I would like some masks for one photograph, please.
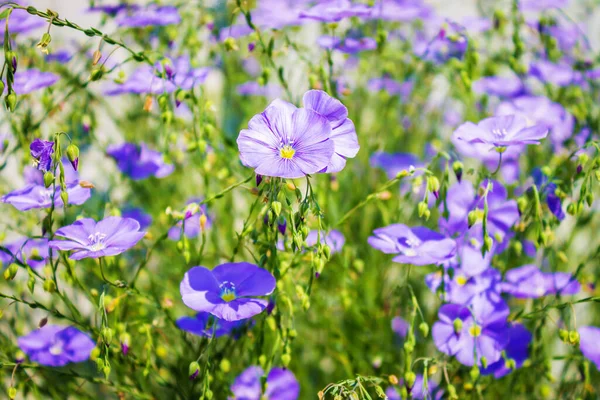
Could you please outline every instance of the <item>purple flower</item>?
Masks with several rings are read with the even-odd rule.
[[[339,231],[335,230],[331,230],[329,233],[321,232],[320,237],[320,242],[329,246],[331,250],[331,254],[337,253],[341,251],[344,245],[345,241],[343,234]],[[310,231],[305,240],[308,247],[312,247],[316,245],[317,241],[318,232],[319,231],[315,230]]]
[[[555,147],[561,145],[564,141],[572,136],[575,123],[574,117],[569,113],[565,109],[562,105],[552,102],[547,98],[542,96],[538,97],[532,96],[521,96],[509,102],[501,103],[496,110],[496,115],[504,115],[519,114],[531,121],[535,124],[544,126],[550,130],[549,139]]]
[[[19,70],[14,75],[13,90],[18,95],[23,95],[51,86],[59,80],[59,76],[49,72],[43,72],[36,69],[30,69],[26,70]]]
[[[580,290],[580,284],[570,273],[558,272],[554,273],[548,272],[542,272],[536,265],[526,265],[521,267],[512,269],[506,272],[505,277],[505,281],[501,285],[503,292],[508,293],[517,298],[537,298],[552,294],[569,295],[577,294]]]
[[[540,11],[552,8],[563,8],[567,7],[569,0],[523,0],[519,2],[520,8],[525,11]]]
[[[335,49],[347,54],[355,54],[364,51],[373,50],[377,48],[377,44],[376,40],[370,37],[362,37],[358,38],[350,37],[343,39],[327,36],[323,36],[318,39],[318,44],[325,49]]]
[[[416,53],[423,59],[438,64],[443,64],[452,58],[461,59],[463,58],[468,46],[468,39],[463,28],[456,23],[448,22],[442,27],[434,38],[424,45],[416,46]]]
[[[228,321],[236,321],[249,318],[262,312],[266,307],[268,302],[266,300],[254,298],[254,296],[265,296],[271,294],[275,288],[276,282],[272,274],[268,271],[250,263],[242,262],[238,263],[224,263],[211,270],[201,266],[194,267],[186,273],[180,286],[180,290],[183,301],[187,306],[196,311],[208,312],[220,319]]]
[[[8,28],[10,34],[22,33],[26,33],[38,28],[45,26],[46,22],[42,19],[36,16],[30,14],[24,9],[15,9],[10,13]],[[0,21],[0,42],[3,42],[5,33],[6,24],[5,18]],[[21,3],[20,1],[16,1],[16,3]]]
[[[382,77],[380,78],[374,78],[369,80],[367,84],[368,90],[374,92],[383,91],[387,92],[390,96],[400,96],[403,100],[409,97],[412,91],[414,86],[412,81],[400,82],[388,77]]]
[[[183,225],[183,233],[186,237],[191,238],[197,237],[201,233],[202,229],[200,218],[204,215],[207,218],[204,222],[204,229],[209,229],[212,225],[212,220],[208,217],[206,205],[201,205],[197,212],[193,213],[186,212],[184,220],[179,222],[169,230],[168,235],[169,239],[174,240],[179,240],[181,237]],[[189,204],[201,201],[198,197],[187,202]]]
[[[59,367],[71,363],[83,362],[89,359],[92,350],[95,346],[94,341],[86,334],[74,327],[68,327],[53,325],[46,325],[43,327],[33,331],[27,335],[18,338],[18,344],[21,350],[33,361],[46,366]]]
[[[240,330],[249,322],[246,320],[235,321],[231,322],[217,318],[207,312],[198,312],[195,317],[182,317],[176,320],[177,326],[181,329],[192,334],[204,337],[219,337],[232,334]]]
[[[442,218],[439,221],[439,225],[448,235],[461,234],[469,231],[468,220],[468,216],[469,212],[474,211],[477,217],[475,224],[471,229],[476,228],[480,223],[483,217],[484,201],[484,197],[476,194],[471,182],[464,180],[462,182],[453,184],[448,191],[446,204],[440,204],[440,212],[443,212],[446,206],[449,214],[448,219]],[[515,200],[508,200],[508,194],[504,186],[500,183],[496,181],[491,181],[492,188],[487,195],[488,211],[488,231],[490,235],[496,239],[504,239],[512,227],[518,220],[520,216],[517,204]],[[487,181],[484,181],[480,187],[487,188]]]
[[[558,64],[545,60],[537,60],[539,61],[532,62],[530,66],[529,74],[534,77],[545,83],[549,83],[560,87],[572,85],[572,84],[577,85],[582,82],[582,76],[580,72],[574,70],[569,64],[563,63]]]
[[[177,8],[173,6],[164,6],[150,5],[144,8],[138,7],[123,9],[119,11],[115,19],[118,26],[125,27],[136,27],[159,26],[178,24],[182,21]]]
[[[394,332],[398,335],[403,338],[405,338],[408,332],[409,327],[410,329],[410,324],[402,318],[398,316],[392,319],[391,324],[392,331]]]
[[[591,326],[581,326],[578,330],[580,337],[580,349],[585,357],[594,363],[600,371],[600,342],[598,339],[600,336],[600,328]]]
[[[154,67],[147,65],[140,67],[133,71],[126,81],[121,84],[115,84],[106,89],[105,94],[110,96],[128,93],[135,94],[154,94],[171,93],[179,88],[189,90],[200,84],[203,84],[212,69],[207,67],[192,68],[189,57],[185,56],[181,56],[173,60],[172,65],[168,63],[163,67],[162,63],[157,63]],[[161,77],[164,72],[165,78]]]
[[[149,149],[147,145],[143,143],[138,146],[132,143],[124,143],[120,145],[112,145],[107,148],[107,154],[114,158],[120,171],[127,175],[134,180],[141,180],[153,176],[157,178],[163,178],[171,174],[174,170],[173,164],[166,164],[160,152]]]
[[[25,211],[33,209],[46,208],[50,208],[54,199],[54,206],[59,208],[64,206],[60,194],[60,190],[54,191],[54,187],[45,188],[45,185],[29,184],[23,188],[16,190],[5,195],[0,198],[1,202],[13,205],[17,209],[21,211]],[[91,196],[91,189],[81,187],[78,182],[67,183],[68,204],[80,205],[86,202]]]
[[[234,397],[228,400],[258,400],[262,399],[269,400],[297,400],[299,395],[300,389],[299,383],[292,372],[286,369],[280,368],[272,368],[268,375],[266,380],[267,386],[266,392],[262,396],[262,389],[261,378],[265,373],[259,366],[251,366],[242,372],[235,380],[231,387]]]
[[[410,398],[416,400],[440,400],[443,396],[443,390],[440,390],[437,383],[429,379],[426,386],[422,375],[417,373],[415,381],[409,392],[410,394]],[[388,400],[401,400],[401,397],[397,389],[393,386],[389,386],[385,392],[388,397]],[[402,379],[400,385],[404,384]]]
[[[237,86],[237,93],[243,96],[260,96],[265,97],[270,99],[275,98],[281,95],[282,91],[281,87],[277,84],[272,83],[268,83],[265,85],[261,85],[255,81],[251,81],[244,83]]]
[[[544,174],[540,168],[535,168],[532,172],[534,183],[537,187],[537,189],[541,196],[546,202],[550,211],[556,216],[559,221],[561,221],[565,218],[565,214],[562,208],[561,198],[556,194],[557,186],[555,183],[548,181],[548,177]]]
[[[439,293],[441,298],[445,301],[456,304],[467,304],[475,297],[488,292],[496,292],[498,287],[501,282],[502,277],[499,271],[493,268],[487,268],[482,273],[476,274],[472,274],[467,268],[457,267],[453,269],[452,279],[449,277],[449,273],[445,271],[442,280],[442,272],[437,272],[427,275],[425,279],[426,285],[434,292]]]
[[[74,250],[69,259],[78,260],[85,258],[95,258],[118,255],[128,250],[137,244],[144,236],[146,232],[139,232],[140,225],[135,219],[117,217],[111,216],[97,222],[90,218],[83,218],[70,225],[61,228],[56,231],[55,236],[64,238],[66,240],[52,240],[48,245],[52,248],[65,251]]]
[[[388,21],[409,22],[418,19],[426,19],[433,15],[433,10],[431,7],[419,0],[386,0],[376,2],[368,19],[380,19]]]
[[[416,168],[422,166],[422,163],[417,156],[409,153],[392,153],[376,152],[371,156],[370,161],[371,166],[380,168],[384,170],[390,180],[394,178],[402,171],[408,171],[412,168]]]
[[[237,140],[241,160],[244,165],[255,169],[256,174],[285,178],[300,178],[308,174],[316,173],[327,168],[334,153],[334,143],[331,138],[332,128],[328,120],[323,116],[314,111],[298,108],[291,104],[280,100],[274,100],[264,112],[253,117],[248,124],[249,129],[245,129],[241,131]]]
[[[545,126],[541,125],[528,126],[527,119],[519,115],[509,115],[487,118],[476,124],[469,122],[462,124],[453,134],[458,140],[462,140],[469,143],[483,143],[490,146],[490,150],[497,148],[503,149],[508,146],[528,144],[539,144],[539,141],[547,136],[548,130]]]
[[[65,64],[71,60],[74,57],[75,53],[74,51],[65,49],[61,49],[49,54],[45,57],[48,62],[57,62],[61,64]]]
[[[526,89],[523,83],[519,77],[515,75],[510,76],[490,76],[481,78],[473,83],[473,87],[474,91],[480,94],[486,94],[506,98],[511,98],[525,94]]]
[[[12,261],[13,257],[34,269],[39,269],[45,266],[47,263],[49,255],[48,239],[44,238],[40,239],[22,238],[14,242],[5,245],[3,246],[13,254],[11,256],[0,250],[0,259],[3,259],[7,263]]]
[[[514,323],[508,327],[508,332],[509,340],[505,350],[507,358],[515,361],[515,367],[520,368],[528,357],[529,353],[529,345],[532,339],[532,335],[522,324]],[[486,375],[493,374],[496,379],[500,378],[510,373],[511,371],[506,365],[506,363],[502,358],[496,362],[481,370],[482,375]]]
[[[463,365],[471,366],[475,364],[481,365],[481,358],[485,356],[487,363],[491,364],[501,359],[501,353],[508,342],[507,319],[510,311],[507,305],[499,296],[489,293],[474,297],[468,305],[446,304],[440,307],[438,314],[439,320],[433,325],[432,336],[437,349],[448,355],[453,356]]]
[[[54,142],[39,139],[35,139],[30,145],[30,154],[34,159],[38,170],[45,172],[51,169],[52,158],[54,153]]]
[[[327,0],[319,3],[306,11],[301,11],[299,15],[303,18],[315,20],[322,22],[337,22],[345,18],[354,17],[364,17],[369,16],[371,12],[371,8],[364,4],[356,4],[349,1],[351,0]]]
[[[88,8],[88,12],[94,13],[95,12],[99,12],[113,16],[114,16],[120,11],[129,8],[136,8],[136,6],[123,3],[116,4],[100,5],[95,5],[92,7]]]
[[[374,230],[373,236],[369,237],[368,241],[371,246],[387,254],[397,254],[392,260],[399,263],[419,265],[439,264],[452,258],[456,251],[456,242],[452,239],[431,230],[425,227],[418,227],[410,228],[402,224],[395,224]]]
[[[143,230],[149,227],[152,223],[152,218],[149,214],[145,213],[143,209],[135,207],[127,207],[121,213],[122,218],[128,218],[136,220],[140,225],[140,229]]]

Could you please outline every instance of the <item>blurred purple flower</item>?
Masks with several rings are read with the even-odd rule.
[[[201,205],[197,212],[191,213],[186,213],[184,221],[180,221],[174,226],[169,229],[168,236],[170,240],[180,240],[182,232],[182,225],[183,227],[183,233],[186,237],[191,238],[197,237],[202,232],[202,228],[200,218],[203,215],[207,217],[204,223],[204,229],[209,229],[212,225],[212,220],[208,215],[206,205]],[[188,205],[193,203],[197,203],[202,200],[198,198],[195,198],[188,201]]]
[[[271,294],[275,288],[276,282],[272,274],[268,271],[250,263],[242,262],[238,263],[224,263],[211,270],[201,266],[194,267],[187,272],[180,286],[180,290],[183,301],[187,306],[196,311],[208,312],[220,319],[228,321],[236,321],[249,318],[262,312],[268,304],[266,300],[254,298],[254,296],[265,296]]]
[[[410,398],[416,400],[441,400],[445,392],[439,388],[437,383],[429,379],[427,382],[427,386],[424,385],[423,375],[417,373],[415,381],[409,392],[410,394]],[[385,392],[388,397],[388,400],[401,400],[401,396],[394,386],[389,386]],[[404,385],[403,380],[401,380],[400,385]]]
[[[54,191],[54,187],[45,188],[44,185],[30,184],[23,188],[16,190],[5,195],[0,198],[1,202],[13,205],[17,209],[21,211],[25,211],[33,209],[46,208],[50,208],[52,205],[53,193],[54,195],[54,206],[58,208],[62,207],[63,203],[60,194],[60,190]],[[91,197],[91,189],[81,187],[78,182],[67,183],[68,204],[80,205],[86,202]]]
[[[384,170],[390,180],[394,178],[402,171],[408,171],[412,168],[422,167],[422,163],[417,156],[410,153],[394,153],[376,152],[371,156],[370,161],[371,166],[380,168]]]
[[[234,400],[297,400],[299,396],[300,388],[299,384],[293,373],[287,369],[279,368],[272,368],[269,373],[266,380],[267,388],[263,396],[262,391],[261,378],[265,373],[259,366],[251,366],[242,372],[235,380],[231,387],[234,397],[227,399]]]
[[[518,298],[537,298],[552,294],[569,295],[574,295],[580,292],[581,286],[577,280],[569,273],[563,272],[543,272],[535,265],[526,265],[521,267],[515,268],[510,270],[505,273],[504,281],[501,285],[502,291]]]
[[[534,77],[545,83],[549,83],[560,87],[565,86],[581,84],[583,79],[581,73],[575,70],[568,64],[563,62],[558,64],[547,60],[538,60],[531,63],[530,67],[529,74]]]
[[[14,75],[13,90],[18,95],[23,95],[51,86],[59,80],[59,76],[50,72],[43,72],[36,69],[30,69],[26,70],[19,70]]]
[[[433,16],[433,9],[426,3],[420,0],[386,0],[384,1],[377,1],[373,7],[369,19],[380,19],[388,21],[409,22],[419,19],[423,20]]]
[[[443,64],[452,58],[461,59],[463,58],[468,46],[468,39],[463,28],[459,25],[448,20],[439,30],[435,37],[427,42],[423,42],[415,44],[415,51],[418,56],[425,60],[438,64]]]
[[[331,230],[329,233],[321,232],[320,237],[320,242],[329,246],[332,254],[337,253],[341,251],[344,245],[345,241],[344,235],[340,231],[336,230]],[[316,245],[317,241],[318,231],[316,230],[311,230],[308,234],[305,240],[308,247],[312,247]]]
[[[177,7],[173,6],[160,6],[152,4],[143,8],[139,7],[125,8],[118,11],[115,20],[118,26],[123,27],[135,27],[162,26],[181,23],[181,19]]]
[[[44,238],[38,239],[33,239],[25,237],[4,245],[3,246],[12,253],[12,256],[0,250],[0,261],[8,263],[12,261],[13,257],[34,269],[39,269],[45,266],[47,263],[49,255],[48,239]]]
[[[248,320],[242,320],[230,322],[216,317],[207,312],[199,312],[193,317],[182,317],[176,320],[176,324],[180,329],[198,336],[207,337],[219,337],[232,334],[241,329],[248,324]]]
[[[368,17],[371,13],[372,9],[365,4],[353,3],[349,0],[325,0],[327,1],[322,1],[306,11],[301,11],[299,15],[302,18],[310,19],[322,22],[338,22],[343,19],[353,17]]]
[[[545,200],[550,211],[556,216],[559,221],[561,221],[565,218],[565,214],[562,208],[562,203],[560,197],[556,194],[557,186],[554,182],[549,182],[548,177],[544,174],[540,168],[535,168],[532,172],[533,179],[539,193],[543,200]]]
[[[410,327],[409,323],[401,317],[397,316],[392,319],[391,324],[392,331],[394,332],[398,335],[403,338],[405,338],[407,334]]]
[[[468,366],[481,365],[481,358],[485,357],[488,364],[492,364],[501,358],[501,354],[508,342],[508,333],[507,320],[510,310],[504,301],[498,296],[491,293],[486,293],[475,297],[468,305],[446,304],[441,306],[438,313],[439,320],[433,325],[432,336],[437,349],[448,355],[453,356],[462,364]]]
[[[367,84],[368,90],[374,92],[383,91],[387,92],[390,96],[399,96],[405,101],[410,95],[413,89],[414,85],[412,81],[399,82],[391,78],[383,76],[385,77],[370,79]]]
[[[107,154],[115,160],[120,171],[134,180],[141,180],[153,176],[157,178],[163,178],[171,174],[174,170],[173,164],[166,164],[162,154],[157,151],[149,149],[147,145],[143,143],[139,145],[131,143],[124,143],[120,145],[112,145],[107,148]]]
[[[564,8],[568,6],[569,0],[521,0],[519,3],[521,10],[528,11],[540,11],[552,8]]]
[[[60,228],[55,232],[55,236],[63,238],[66,240],[51,240],[48,245],[52,248],[64,251],[74,250],[70,257],[73,260],[79,260],[85,258],[98,258],[108,256],[114,256],[122,253],[128,250],[137,244],[144,236],[146,232],[139,232],[140,225],[135,219],[117,217],[111,216],[97,222],[90,218],[83,218],[70,225]]]
[[[483,94],[493,95],[504,98],[511,98],[525,94],[526,89],[523,83],[519,77],[515,75],[511,76],[489,76],[480,78],[473,83],[473,89],[476,93]]]
[[[151,215],[147,214],[143,209],[136,207],[128,207],[122,210],[121,215],[124,218],[128,218],[136,220],[140,225],[140,229],[143,230],[149,227],[152,223],[152,219]]]
[[[243,96],[261,96],[266,98],[271,99],[275,98],[281,95],[282,91],[281,87],[277,84],[272,83],[268,83],[265,85],[261,85],[255,81],[248,81],[248,82],[241,84],[237,86],[237,93]]]
[[[596,368],[600,370],[600,342],[598,339],[600,336],[600,328],[591,326],[583,326],[578,329],[580,337],[580,349],[585,357],[591,361],[596,365]]]
[[[33,331],[27,335],[18,338],[18,344],[21,350],[33,361],[46,366],[54,367],[58,367],[73,363],[83,362],[89,359],[92,350],[95,346],[94,341],[86,334],[74,327],[68,327],[53,325],[46,325],[43,327]]]
[[[43,27],[48,24],[44,20],[36,16],[30,14],[24,9],[13,9],[9,18],[8,28],[10,34],[26,33],[38,28]],[[4,43],[4,38],[6,27],[6,22],[3,18],[0,22],[0,42]],[[11,1],[20,4],[22,4],[21,1]],[[7,3],[3,1],[2,3]]]
[[[386,227],[377,229],[373,231],[373,236],[369,237],[368,242],[371,246],[387,254],[397,254],[393,259],[394,262],[409,264],[420,265],[439,264],[451,259],[454,255],[456,251],[456,242],[452,239],[431,230],[425,227],[416,227],[410,228],[402,224],[394,224]]]

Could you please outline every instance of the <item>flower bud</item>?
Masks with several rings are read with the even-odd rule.
[[[188,373],[188,375],[190,380],[193,380],[198,376],[199,372],[199,366],[198,362],[194,361],[189,364]]]
[[[237,43],[236,43],[235,39],[231,37],[227,37],[223,42],[224,48],[225,46],[226,51],[237,51],[238,49]]]
[[[107,379],[108,379],[110,375],[111,369],[110,365],[109,364],[105,364],[102,370],[104,374],[106,380]]]
[[[231,362],[227,359],[222,359],[220,363],[220,368],[222,372],[227,373],[230,371],[231,367]]]
[[[4,278],[7,280],[12,280],[16,277],[18,270],[18,265],[13,263],[14,264],[9,265],[9,266],[4,272]]]
[[[16,106],[17,98],[16,94],[14,92],[10,92],[5,98],[5,103],[8,110],[12,112],[14,111]]]
[[[49,318],[45,317],[41,319],[38,324],[38,328],[42,328],[43,327],[47,324],[48,320],[48,319]]]
[[[65,191],[61,191],[60,196],[60,197],[62,201],[64,206],[66,206],[68,203],[68,193]]]
[[[291,360],[291,355],[289,354],[283,354],[281,357],[281,361],[283,366],[286,368],[288,367]]]
[[[101,334],[104,342],[108,345],[112,342],[113,336],[113,331],[111,328],[107,327],[106,327],[101,330]]]
[[[477,381],[480,375],[480,370],[478,366],[476,365],[474,365],[471,369],[469,373],[472,380],[473,381]]]
[[[477,221],[478,219],[478,214],[476,210],[475,210],[468,212],[468,225],[470,229]]]
[[[457,318],[453,321],[454,332],[457,334],[461,332],[462,330],[463,322],[461,319]]]
[[[69,160],[75,171],[79,170],[78,169],[79,155],[79,148],[75,145],[71,143],[67,148],[66,152]]]
[[[393,385],[397,385],[399,382],[399,381],[396,375],[391,374],[393,375],[389,375],[388,379],[389,383]]]
[[[432,175],[433,176],[428,176],[427,181],[427,187],[430,192],[434,193],[439,192],[440,188],[440,183],[438,178]]]
[[[418,215],[419,217],[423,217],[426,213],[428,210],[428,204],[425,202],[423,201],[418,203]]]
[[[56,291],[56,283],[51,279],[46,279],[45,283],[44,281],[43,287],[44,291],[49,292],[47,293],[52,293]]]
[[[412,388],[414,385],[416,379],[416,375],[414,372],[410,371],[407,371],[404,376],[405,384],[408,388]]]
[[[575,345],[579,344],[580,336],[578,332],[576,331],[570,331],[569,334],[569,343],[573,345]]]
[[[2,81],[0,81],[0,94],[2,94],[4,92],[5,86],[4,82]]]
[[[452,165],[452,167],[458,181],[459,182],[461,182],[462,178],[463,170],[464,167],[461,161],[455,161]]]
[[[47,48],[52,39],[51,36],[48,32],[45,32],[42,36],[41,40],[40,41],[36,46],[39,50],[40,49],[43,53],[48,54],[48,50]]]
[[[505,368],[512,370],[516,369],[516,363],[514,359],[510,358],[511,359],[507,359],[505,363]]]
[[[427,337],[429,332],[429,326],[426,322],[422,322],[419,326],[419,329],[424,337]]]
[[[486,235],[484,238],[483,248],[484,252],[489,252],[491,249],[493,245],[493,241],[492,238]]]
[[[52,184],[54,181],[54,176],[51,171],[46,171],[43,176],[44,186],[47,188],[49,188]]]
[[[17,394],[17,389],[14,387],[10,387],[8,390],[8,395],[11,400],[15,399],[15,398]]]
[[[7,62],[12,70],[13,73],[16,72],[17,68],[17,54],[13,51],[11,50],[7,52],[5,57]]]
[[[480,359],[481,365],[484,369],[487,368],[488,364],[487,359],[485,356],[482,356]]]
[[[273,201],[271,204],[271,208],[277,217],[279,217],[280,214],[282,209],[282,204],[278,201]]]
[[[92,65],[95,66],[97,65],[100,60],[102,56],[101,52],[99,50],[95,50],[92,57]]]

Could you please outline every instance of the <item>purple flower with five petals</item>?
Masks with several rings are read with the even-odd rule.
[[[58,367],[73,363],[83,362],[89,359],[91,352],[95,346],[94,341],[86,334],[73,327],[69,327],[53,325],[46,325],[43,327],[33,331],[27,335],[18,338],[18,344],[22,351],[33,361],[46,366],[54,367]]]
[[[140,229],[145,229],[149,227],[152,223],[152,218],[150,214],[145,213],[143,209],[135,207],[126,207],[121,213],[122,218],[130,218],[136,220],[140,225]]]
[[[141,180],[153,176],[157,178],[163,178],[171,174],[174,170],[173,164],[166,164],[162,155],[159,151],[151,150],[145,143],[138,145],[131,143],[124,143],[120,145],[112,145],[107,148],[107,154],[116,160],[118,168],[125,174],[134,180]]]
[[[529,346],[532,339],[532,335],[522,324],[514,323],[508,327],[508,332],[509,340],[505,350],[507,358],[515,361],[515,368],[520,368],[528,357],[529,353]],[[482,375],[486,375],[493,374],[496,379],[500,378],[510,373],[511,369],[507,368],[506,362],[502,359],[501,359],[481,370]]]
[[[539,144],[539,141],[547,136],[549,130],[544,125],[538,125],[528,126],[527,119],[519,115],[509,115],[503,116],[487,118],[481,121],[477,125],[471,122],[467,122],[460,126],[453,134],[457,139],[470,143],[483,143],[490,146],[489,150],[496,149],[504,150],[507,146],[530,144]]]
[[[50,72],[43,72],[36,69],[29,69],[27,70],[20,70],[16,72],[14,76],[13,89],[17,95],[23,95],[51,86],[59,80],[59,76]]]
[[[245,262],[239,263],[228,263],[222,264],[210,270],[202,266],[193,267],[185,275],[180,285],[180,290],[183,302],[189,307],[196,311],[208,312],[220,319],[228,321],[236,321],[249,318],[262,312],[267,307],[268,301],[254,297],[270,295],[275,288],[276,280],[270,272],[255,265]]]
[[[234,400],[297,400],[299,395],[300,389],[299,383],[292,372],[286,369],[280,368],[272,368],[269,373],[266,379],[267,388],[263,396],[262,391],[261,377],[263,377],[264,371],[259,366],[251,366],[242,372],[235,380],[231,387],[234,397],[227,399]]]
[[[65,251],[74,250],[69,259],[78,260],[85,258],[98,258],[108,256],[114,256],[122,253],[128,250],[134,246],[144,237],[145,233],[139,231],[140,227],[139,223],[134,219],[111,216],[97,222],[90,218],[81,219],[72,224],[59,229],[55,232],[55,236],[64,238],[66,240],[52,240],[48,245],[52,248]]]
[[[331,253],[332,255],[341,251],[344,245],[345,241],[344,235],[340,231],[336,230],[332,230],[328,233],[320,232],[320,242],[330,247]],[[307,246],[312,247],[317,244],[318,232],[317,230],[311,230],[308,234],[305,240]]]
[[[541,271],[536,265],[526,265],[521,267],[512,269],[506,272],[504,281],[501,285],[502,291],[518,298],[539,298],[550,294],[573,295],[579,292],[581,287],[579,283],[570,273],[558,272],[553,273]]]
[[[370,162],[371,166],[380,168],[384,170],[390,180],[394,178],[402,171],[408,171],[417,167],[421,167],[423,163],[419,159],[418,157],[410,153],[395,153],[375,152],[370,158]]]
[[[371,246],[387,254],[397,254],[392,260],[399,263],[419,265],[439,264],[449,260],[453,257],[456,252],[456,241],[425,227],[418,227],[410,228],[402,224],[394,224],[392,225],[374,230],[373,236],[369,237],[368,242]]]
[[[598,339],[600,336],[600,328],[592,326],[581,326],[578,330],[580,337],[580,349],[585,357],[594,363],[600,371],[600,342]]]
[[[43,185],[35,184],[29,184],[23,188],[16,190],[5,195],[0,198],[1,202],[13,205],[17,209],[21,211],[25,211],[33,209],[45,208],[49,208],[53,205],[58,208],[63,207],[63,202],[60,196],[60,190],[55,190],[51,187],[47,188]],[[67,183],[68,204],[76,205],[80,205],[86,202],[91,196],[91,189],[82,187],[76,182]]]
[[[439,321],[432,326],[432,336],[437,349],[448,355],[453,356],[463,365],[471,366],[475,364],[481,365],[481,358],[485,357],[488,364],[492,364],[501,358],[501,353],[508,342],[507,318],[510,311],[505,302],[498,296],[492,293],[485,293],[473,298],[469,305],[447,304],[441,306],[438,312]]]

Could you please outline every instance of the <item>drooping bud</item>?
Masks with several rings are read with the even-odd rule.
[[[79,157],[79,148],[75,145],[71,143],[67,148],[66,152],[69,160],[75,171],[79,170],[78,169]]]
[[[393,375],[389,375],[388,380],[392,385],[396,385],[400,382],[399,381],[396,375],[391,374]]]
[[[482,356],[480,360],[481,364],[484,369],[487,368],[488,362],[487,363],[487,358],[484,356]]]
[[[409,388],[411,388],[413,387],[416,380],[416,375],[414,372],[410,371],[409,371],[405,373],[404,377],[405,381],[405,385]]]
[[[41,40],[40,41],[36,46],[39,50],[40,49],[43,53],[48,54],[48,50],[47,48],[52,39],[51,36],[48,32],[45,32],[42,36]]]
[[[280,217],[278,220],[277,226],[280,233],[283,235],[285,234],[287,225],[286,219],[284,217]]]
[[[452,167],[458,181],[459,182],[461,182],[462,178],[463,170],[464,167],[461,161],[455,161],[452,165]]]
[[[477,381],[480,375],[480,370],[478,366],[476,365],[474,365],[471,369],[469,374],[472,380],[473,381]]]
[[[48,319],[49,318],[45,317],[41,319],[38,324],[38,328],[42,328],[43,327],[47,324],[48,320]]]
[[[257,187],[260,186],[261,183],[263,179],[263,176],[259,174],[257,174],[256,177],[256,185]]]
[[[16,106],[17,98],[16,94],[14,92],[10,92],[5,98],[5,102],[6,106],[9,111],[14,112]]]
[[[112,342],[113,336],[113,330],[111,329],[112,328],[106,327],[101,330],[101,334],[104,342],[105,343],[108,345]]]
[[[4,276],[5,280],[12,280],[15,278],[18,271],[18,265],[13,263],[14,264],[9,265],[9,266],[4,272]]]
[[[16,72],[17,68],[17,53],[11,50],[6,53],[6,60],[12,70],[13,73]]]
[[[286,368],[288,367],[291,360],[291,355],[289,354],[283,354],[281,357],[281,361],[283,366]]]
[[[188,375],[190,380],[194,380],[198,375],[200,366],[199,366],[198,362],[194,361],[190,363],[188,371]]]
[[[272,209],[276,217],[279,217],[280,214],[282,209],[282,204],[278,201],[273,201],[271,204],[271,211]]]
[[[153,99],[152,96],[148,95],[147,95],[144,102],[143,109],[144,111],[149,112],[152,110],[153,103]]]
[[[423,217],[426,213],[428,210],[428,204],[424,201],[418,203],[418,213],[419,217]]]
[[[223,42],[226,51],[237,51],[238,49],[238,47],[235,39],[231,37],[227,37]]]
[[[46,171],[43,176],[44,186],[47,188],[49,188],[52,184],[54,181],[54,176],[51,171]]]
[[[422,322],[419,326],[419,329],[424,337],[427,337],[429,333],[429,326],[426,322]]]
[[[60,196],[60,197],[62,201],[64,206],[66,206],[68,203],[68,193],[65,191],[61,191]]]
[[[468,212],[468,225],[470,229],[476,223],[478,218],[478,214],[476,210],[475,210]]]
[[[125,332],[120,335],[120,340],[122,355],[127,356],[129,350],[130,340],[131,340],[130,335],[126,332]]]
[[[578,332],[576,331],[570,331],[569,334],[569,342],[571,345],[575,345],[579,344],[580,338],[580,336]]]
[[[463,325],[463,321],[461,319],[457,318],[453,321],[454,332],[457,334],[459,334],[462,330]]]

